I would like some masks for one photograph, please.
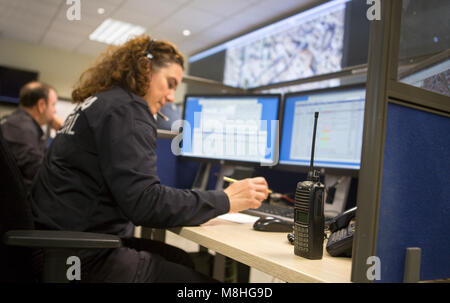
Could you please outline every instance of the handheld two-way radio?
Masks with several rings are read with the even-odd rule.
[[[314,154],[317,123],[319,113],[315,111],[315,116],[313,136],[310,167],[308,174],[307,180],[297,184],[294,208],[294,254],[309,259],[321,259],[323,255],[324,227],[324,186],[320,181],[320,170],[314,170],[313,161],[314,163]]]

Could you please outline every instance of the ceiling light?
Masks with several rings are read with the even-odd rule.
[[[125,42],[130,38],[145,33],[146,29],[140,26],[109,18],[108,18],[90,34],[89,39],[92,40],[97,41],[108,44],[119,45]]]
[[[184,30],[183,30],[182,34],[185,36],[189,36],[191,34],[190,30],[186,29]]]
[[[98,14],[103,15],[105,13],[105,9],[103,8],[98,8],[97,10]]]

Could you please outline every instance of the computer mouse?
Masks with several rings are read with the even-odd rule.
[[[253,228],[258,231],[275,232],[292,232],[293,228],[292,224],[279,218],[267,216],[268,217],[263,217],[258,220],[254,223]]]

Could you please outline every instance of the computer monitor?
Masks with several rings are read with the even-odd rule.
[[[319,111],[314,159],[314,167],[328,168],[332,171],[345,172],[352,174],[360,168],[360,159],[362,143],[365,97],[365,85],[353,85],[336,88],[329,88],[311,91],[286,94],[284,102],[280,157],[279,164],[284,165],[305,167],[304,171],[309,167],[311,158],[311,150],[314,122],[314,113]]]
[[[4,102],[18,104],[19,102],[19,97],[20,89],[26,84],[32,81],[37,81],[39,73],[37,72],[18,69],[4,66],[0,66],[0,102]]]
[[[203,159],[226,161],[230,163],[235,162],[258,163],[264,166],[271,166],[276,164],[278,160],[278,142],[279,126],[278,119],[281,96],[277,94],[263,94],[259,95],[186,95],[183,116],[184,121],[183,130],[183,138],[181,150],[181,156]]]

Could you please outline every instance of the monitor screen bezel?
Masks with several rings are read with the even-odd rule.
[[[337,86],[333,87],[322,88],[310,90],[291,92],[288,93],[283,96],[282,108],[280,113],[281,115],[281,121],[279,143],[279,160],[278,164],[276,168],[280,170],[290,171],[294,172],[307,173],[309,170],[309,164],[308,166],[293,164],[280,163],[282,139],[283,134],[284,130],[284,117],[285,111],[286,101],[289,97],[296,96],[316,94],[319,93],[336,92],[355,89],[362,89],[366,90],[366,83],[364,82],[354,84]],[[346,168],[328,167],[318,166],[314,163],[314,168],[320,170],[322,174],[345,175],[357,177],[359,174],[360,168],[356,169]]]
[[[281,137],[281,129],[282,125],[281,116],[281,109],[283,106],[283,96],[280,94],[276,94],[272,93],[268,94],[260,93],[256,94],[252,93],[246,93],[238,94],[234,93],[226,94],[195,93],[191,94],[186,94],[184,99],[182,115],[183,125],[184,128],[185,118],[186,105],[188,98],[196,97],[215,98],[224,98],[231,97],[229,98],[244,97],[272,97],[278,98],[277,115],[278,125],[278,129],[275,134],[276,135],[275,142],[278,142],[278,146],[274,149],[274,158],[275,158],[273,163],[265,163],[261,166],[261,162],[244,161],[236,160],[223,159],[203,157],[183,155],[180,147],[180,153],[179,157],[182,159],[188,159],[203,162],[209,162],[214,164],[229,165],[243,165],[251,167],[263,166],[268,167],[274,167],[278,165],[279,155],[279,144]]]

